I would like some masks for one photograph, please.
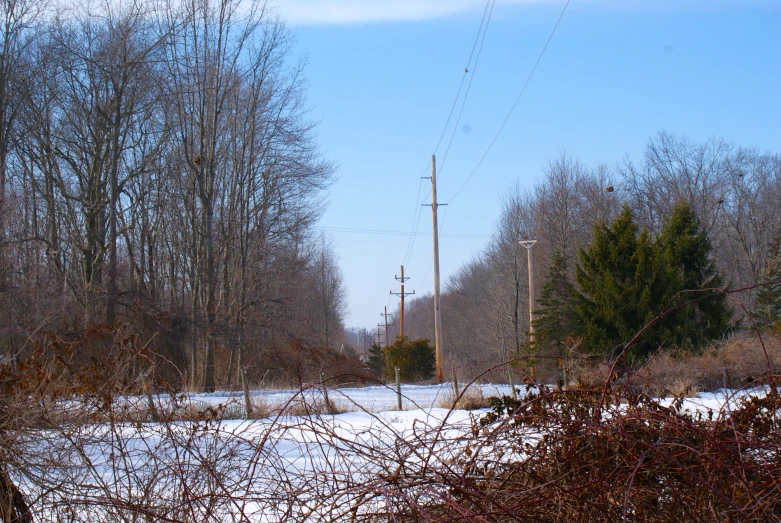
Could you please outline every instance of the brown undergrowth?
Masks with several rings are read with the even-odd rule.
[[[604,375],[594,384],[560,389],[528,384],[519,399],[494,398],[488,413],[426,415],[411,426],[395,426],[401,419],[365,412],[371,423],[353,427],[349,418],[333,418],[320,399],[318,382],[281,406],[253,405],[262,421],[242,420],[226,423],[232,408],[244,405],[211,406],[191,403],[171,390],[171,398],[182,398],[181,411],[167,410],[150,391],[157,383],[147,349],[130,337],[97,335],[93,350],[103,350],[103,358],[93,361],[86,345],[52,339],[21,361],[0,367],[0,523],[38,521],[167,521],[171,523],[215,523],[224,521],[409,522],[623,521],[628,522],[781,522],[781,377],[773,368],[775,345],[767,340],[764,373],[746,353],[754,348],[752,340],[736,338],[722,353],[668,359],[673,369],[712,368],[710,376],[732,387],[730,401],[697,408],[681,395],[663,400],[654,399],[652,386],[641,381],[643,371],[661,380],[652,362],[635,374]],[[135,404],[122,403],[127,397],[138,398]]]
[[[624,386],[554,391],[545,388],[520,400],[494,397],[492,410],[473,429],[473,436],[456,465],[440,477],[437,490],[422,484],[404,484],[405,493],[398,492],[394,500],[405,507],[399,514],[404,521],[478,521],[502,523],[520,521],[626,521],[630,522],[781,521],[781,396],[771,387],[769,393],[737,400],[733,406],[718,411],[688,412],[681,397],[668,406]]]
[[[669,351],[656,353],[636,374],[636,379],[647,388],[652,395],[661,396],[679,395],[687,390],[694,392],[698,390],[711,391],[721,388],[739,388],[752,385],[757,379],[769,373],[781,373],[781,342],[775,335],[767,334],[761,339],[754,335],[743,333],[713,345],[698,354],[687,353],[683,351]]]
[[[484,397],[482,391],[477,387],[470,387],[460,392],[458,396],[454,396],[453,392],[448,393],[438,400],[436,406],[440,408],[445,408],[459,410],[475,410],[487,408],[491,405],[489,398]]]
[[[700,352],[695,353],[678,349],[658,350],[639,369],[621,374],[621,379],[655,397],[695,396],[698,391],[712,391],[725,388],[734,389],[752,386],[759,379],[769,374],[781,374],[781,341],[774,333],[766,333],[760,338],[755,334],[743,332],[713,344]],[[582,358],[571,363],[568,386],[598,386],[605,382],[610,371],[609,363]],[[555,383],[556,375],[548,381]]]

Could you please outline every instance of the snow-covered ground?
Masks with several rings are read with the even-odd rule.
[[[419,495],[438,495],[436,482],[420,481],[432,474],[446,473],[466,458],[472,463],[495,461],[519,452],[516,447],[499,448],[500,442],[480,443],[476,436],[481,430],[478,421],[486,410],[469,411],[441,408],[453,394],[449,385],[402,385],[404,410],[396,410],[396,391],[391,387],[329,389],[329,399],[345,412],[334,415],[291,416],[279,408],[263,420],[226,419],[207,422],[123,423],[77,427],[35,434],[29,448],[44,449],[64,464],[39,480],[40,485],[57,484],[57,489],[38,489],[33,482],[22,482],[56,520],[63,505],[83,498],[80,521],[120,521],[122,505],[130,494],[146,505],[154,499],[167,514],[179,511],[195,516],[195,521],[275,522],[280,521],[350,521],[352,514],[386,510],[395,503],[384,485],[415,484]],[[724,413],[725,402],[734,403],[741,394],[719,391],[684,400],[681,408],[704,413]],[[317,387],[300,390],[256,390],[250,395],[276,407],[297,400],[319,401],[321,392]],[[187,395],[184,400],[194,405],[232,405],[239,408],[244,402],[241,393],[220,393]],[[484,397],[510,394],[506,385],[471,385],[479,388]],[[536,433],[531,429],[525,437],[533,441]],[[162,404],[171,399],[163,396],[157,398]]]
[[[395,385],[380,385],[358,388],[328,388],[329,399],[339,410],[354,411],[383,412],[397,409],[397,396]],[[447,383],[439,385],[423,385],[401,384],[402,410],[419,409],[428,409],[432,407],[443,406],[453,394],[452,384]],[[281,406],[295,398],[304,396],[309,400],[322,398],[319,387],[313,386],[302,389],[254,390],[249,393],[254,400],[260,400],[271,406]],[[187,396],[192,403],[214,406],[220,404],[227,405],[236,404],[243,405],[242,391],[232,392],[221,391],[212,393],[192,393]],[[484,397],[510,395],[510,385],[474,384],[469,389],[479,389]]]

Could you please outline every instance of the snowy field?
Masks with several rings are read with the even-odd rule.
[[[145,507],[157,521],[163,512],[170,521],[271,522],[294,521],[374,521],[373,515],[386,513],[405,492],[413,492],[417,499],[436,498],[447,494],[432,479],[464,466],[467,461],[473,466],[519,457],[519,448],[494,440],[488,445],[477,437],[485,430],[478,422],[488,409],[469,411],[441,408],[442,399],[453,395],[451,385],[403,386],[404,410],[397,412],[395,388],[378,386],[361,388],[329,389],[330,399],[346,412],[334,415],[293,416],[280,413],[258,420],[228,419],[199,422],[142,423],[120,422],[58,429],[32,434],[27,448],[43,450],[41,460],[54,456],[61,466],[47,469],[46,477],[21,480],[25,490],[35,495],[49,521],[63,521],[62,507],[84,499],[72,521],[121,521],[129,499]],[[682,410],[722,416],[740,397],[719,391],[684,400]],[[251,397],[279,406],[300,398],[318,402],[321,392],[315,388],[300,390],[252,390]],[[185,399],[194,405],[241,405],[244,397],[233,392],[189,395]],[[485,397],[510,394],[508,385],[475,385]],[[529,430],[527,440],[533,442],[537,435]],[[400,487],[392,492],[387,491],[388,483]]]
[[[337,419],[344,420],[372,419],[376,417],[367,414],[387,414],[391,411],[398,411],[395,385],[348,388],[328,388],[329,399],[339,412],[354,413],[337,415]],[[438,385],[423,385],[401,384],[402,410],[411,412],[401,416],[411,424],[418,420],[416,416],[429,421],[437,418],[432,413],[440,410],[447,411],[453,396],[453,386],[450,382]],[[310,404],[323,400],[322,390],[317,385],[300,389],[266,389],[249,391],[252,401],[259,400],[268,407],[277,408],[302,399]],[[719,390],[714,392],[700,392],[694,397],[685,399],[682,404],[683,410],[706,413],[719,411],[728,402],[735,406],[743,396],[765,392],[730,391]],[[189,393],[183,396],[186,401],[199,408],[222,405],[243,408],[244,402],[243,394],[239,391],[235,392],[218,391],[213,393]],[[510,386],[505,384],[470,384],[469,392],[479,391],[483,398],[509,396],[511,392]],[[449,418],[461,418],[465,412],[453,411]],[[672,404],[673,399],[659,399],[660,404],[667,406]],[[526,386],[515,387],[522,397],[526,392]],[[158,400],[165,403],[167,396],[160,396]],[[471,412],[476,415],[488,409],[483,409]],[[355,416],[362,411],[366,416]],[[459,390],[463,392],[462,385]]]
[[[358,388],[328,388],[329,399],[339,411],[365,411],[374,413],[393,410],[397,410],[397,395],[395,385],[360,387]],[[453,385],[449,383],[438,385],[417,385],[401,384],[402,402],[402,410],[425,409],[444,405],[453,395]],[[283,405],[298,397],[306,397],[308,401],[323,399],[319,387],[310,387],[305,389],[251,390],[250,395],[253,400],[260,400],[267,405],[274,406]],[[235,392],[193,393],[186,395],[190,402],[196,405],[243,405],[243,396],[241,391]],[[510,385],[474,384],[469,390],[479,389],[484,397],[510,395]]]

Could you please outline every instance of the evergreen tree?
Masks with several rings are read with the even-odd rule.
[[[697,298],[704,298],[673,311],[653,324],[630,347],[626,356],[629,363],[640,361],[657,348],[675,345],[688,349],[698,349],[705,341],[723,336],[729,326],[730,311],[724,295],[717,292],[724,283],[710,259],[711,245],[694,211],[685,204],[675,208],[656,241],[652,242],[647,231],[638,233],[630,208],[625,206],[616,220],[609,225],[597,225],[592,245],[579,251],[579,262],[576,268],[577,290],[573,292],[571,313],[573,329],[583,340],[583,347],[592,352],[605,355],[614,348],[630,340],[660,314],[674,306],[683,304]]]
[[[535,344],[543,351],[558,354],[562,353],[564,340],[572,333],[573,328],[570,311],[572,292],[572,288],[567,276],[566,261],[562,253],[557,250],[554,254],[538,302],[537,317],[534,322],[535,330]]]
[[[598,224],[595,228],[594,239],[586,249],[579,249],[575,276],[578,288],[573,297],[572,318],[575,332],[583,338],[583,347],[589,351],[607,356],[613,348],[628,341],[658,313],[659,294],[662,290],[657,273],[653,246],[647,231],[638,234],[631,209],[625,205],[620,214],[610,225]],[[630,362],[643,357],[658,346],[658,340],[650,330],[628,350],[627,358]]]
[[[382,374],[384,370],[386,364],[385,359],[385,355],[382,347],[376,343],[372,343],[369,349],[369,357],[367,363],[369,369],[379,374]]]
[[[753,314],[754,321],[760,328],[767,329],[769,328],[775,330],[781,336],[781,236],[774,243],[771,249],[763,281],[764,285],[758,289],[756,295],[755,310]]]
[[[664,343],[688,349],[698,349],[706,341],[720,337],[728,330],[731,313],[725,295],[716,293],[723,285],[723,279],[710,258],[711,244],[693,209],[686,204],[680,204],[675,208],[663,227],[655,244],[658,259],[665,283],[665,289],[661,305],[665,309],[697,299],[697,301],[676,310],[662,320],[659,325],[660,335]]]
[[[397,338],[395,342],[384,349],[385,360],[384,375],[389,380],[395,379],[395,367],[399,367],[401,379],[407,381],[417,381],[430,379],[434,375],[435,365],[435,350],[430,344],[430,340],[423,338],[412,340],[405,336]]]

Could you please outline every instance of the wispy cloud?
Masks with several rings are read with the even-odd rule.
[[[485,0],[283,0],[279,6],[279,13],[293,25],[322,25],[396,21],[413,21],[442,18],[469,11],[482,10],[485,6]],[[545,2],[551,0],[498,0],[497,3],[512,4],[524,4]]]
[[[462,13],[481,12],[486,4],[486,0],[277,0],[279,13],[292,25],[331,25],[402,21],[416,21],[445,18]],[[708,10],[726,6],[779,6],[778,0],[588,0],[589,4],[611,9],[632,10],[662,10],[694,8]],[[496,0],[496,5],[523,5],[547,3],[561,5],[564,0]]]

